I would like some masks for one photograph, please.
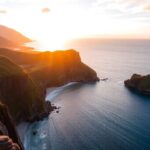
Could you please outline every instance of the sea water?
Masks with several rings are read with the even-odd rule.
[[[66,49],[73,48],[79,51],[83,62],[95,69],[100,78],[108,78],[108,80],[99,82],[95,84],[85,84],[73,83],[53,89],[48,89],[46,99],[50,101],[58,107],[60,107],[59,112],[53,111],[48,118],[48,119],[28,125],[24,139],[24,145],[27,150],[150,150],[150,97],[141,96],[131,92],[126,88],[124,86],[124,80],[128,79],[133,73],[137,73],[145,75],[150,73],[150,41],[146,40],[113,40],[91,39],[83,39],[81,40],[76,40],[66,44]],[[33,135],[33,131],[37,131],[37,135]]]

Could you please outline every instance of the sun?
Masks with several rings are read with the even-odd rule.
[[[28,29],[24,33],[32,39],[38,42],[39,43],[38,45],[41,51],[42,50],[48,50],[52,51],[57,50],[61,50],[65,49],[64,46],[65,43],[70,40],[76,38],[80,37],[83,31],[83,30],[72,21],[71,21],[67,19],[69,18],[64,15],[63,17],[63,13],[55,12],[57,13],[53,12],[55,13],[47,14],[38,13],[38,18],[31,18],[34,16],[31,16],[30,20],[30,24],[27,23],[23,25]],[[71,15],[70,18],[72,17]]]
[[[28,37],[38,42],[38,46],[36,46],[37,49],[43,51],[48,50],[52,51],[65,49],[65,43],[70,40],[78,38],[91,37],[95,35],[100,35],[105,37],[109,36],[110,37],[117,36],[117,35],[121,36],[121,34],[125,34],[129,32],[135,32],[137,24],[132,20],[117,20],[113,18],[111,18],[103,14],[95,14],[95,12],[85,12],[82,10],[78,8],[73,7],[69,8],[65,5],[60,7],[60,6],[55,8],[51,7],[51,11],[47,13],[43,13],[39,11],[40,7],[37,11],[35,10],[33,11],[32,9],[27,11],[25,10],[20,13],[22,14],[18,16],[18,12],[14,12],[13,14],[5,14],[10,18],[18,18],[19,22],[20,23],[14,22],[16,21],[12,22],[12,20],[7,21],[7,24],[11,24],[9,26],[15,27],[14,28],[24,34]]]
[[[48,36],[47,39],[44,35],[44,37],[40,39],[39,37],[39,39],[37,38],[36,44],[38,44],[37,47],[38,50],[41,51],[47,51],[48,49],[48,51],[63,50],[65,49],[65,44],[67,41],[68,40],[63,37],[62,38],[58,37],[58,38]]]

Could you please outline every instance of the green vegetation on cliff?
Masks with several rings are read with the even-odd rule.
[[[18,122],[24,120],[31,120],[35,117],[44,112],[44,94],[41,90],[34,82],[24,70],[23,72],[23,69],[8,59],[4,57],[0,56],[0,99],[1,99],[3,103],[7,105],[9,109],[11,114],[17,123]]]
[[[6,57],[0,56],[0,78],[10,76],[18,75],[22,75],[24,73],[21,68],[16,65],[16,64],[12,62],[8,59]]]

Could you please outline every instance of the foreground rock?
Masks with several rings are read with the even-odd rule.
[[[3,103],[7,105],[10,112],[15,122],[18,123],[22,121],[31,121],[38,120],[44,116],[48,113],[48,111],[45,106],[45,91],[40,89],[25,71],[20,67],[8,59],[4,57],[1,56],[0,59],[0,98],[2,102]],[[48,109],[52,109],[52,108],[49,104],[50,108]]]
[[[8,110],[6,106],[0,103],[0,135],[5,135],[9,136],[12,140],[13,142],[18,144],[20,148],[20,150],[24,150],[23,146],[19,137],[17,133],[16,127],[15,126],[10,115]],[[1,146],[0,148],[1,150]]]
[[[133,90],[134,90],[140,93],[140,94],[149,95],[150,95],[150,75],[146,75],[144,76],[137,74],[133,74],[131,78],[128,80],[124,81],[125,86],[130,89]]]

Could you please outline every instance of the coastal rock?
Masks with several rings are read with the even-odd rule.
[[[133,90],[134,90],[140,93],[140,94],[149,95],[150,95],[150,74],[148,75],[143,76],[138,74],[133,74],[129,80],[124,81],[125,86],[130,89]]]
[[[18,144],[20,148],[20,150],[24,150],[23,146],[19,137],[16,129],[15,124],[14,124],[12,119],[6,106],[0,103],[0,129],[1,135],[5,135],[9,136],[12,140],[13,142]]]
[[[21,121],[31,121],[36,119],[37,118],[39,119],[46,110],[45,109],[45,95],[44,91],[40,89],[25,71],[20,67],[8,59],[4,57],[0,56],[0,98],[2,102],[3,103],[7,105],[12,116],[15,122],[17,123]]]

